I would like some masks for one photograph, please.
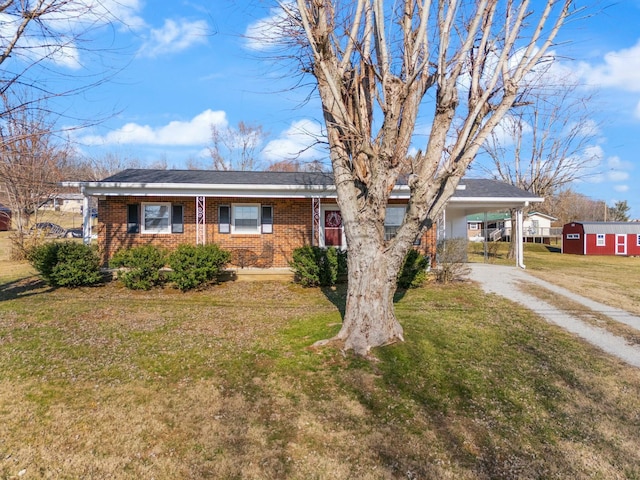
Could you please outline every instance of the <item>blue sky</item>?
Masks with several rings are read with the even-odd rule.
[[[184,168],[188,159],[206,160],[211,124],[236,126],[239,121],[262,125],[269,135],[263,154],[266,161],[289,158],[309,141],[300,132],[320,130],[321,113],[316,99],[305,102],[308,89],[289,89],[294,82],[287,71],[269,64],[243,37],[247,30],[272,13],[269,9],[275,2],[256,0],[171,0],[111,0],[129,28],[96,30],[96,35],[119,50],[109,57],[118,71],[110,81],[78,97],[65,100],[68,111],[81,118],[110,117],[100,125],[75,133],[79,150],[86,155],[100,155],[106,152],[137,159],[148,164],[164,159],[171,168]],[[617,200],[628,200],[634,218],[640,217],[640,69],[640,0],[622,0],[616,4],[600,3],[592,7],[593,17],[568,26],[562,33],[562,39],[571,42],[561,49],[563,66],[577,74],[583,83],[597,88],[592,117],[600,126],[593,147],[599,158],[597,174],[574,185],[577,191],[612,204]],[[313,149],[305,152],[303,158],[312,159],[322,156],[322,152]]]

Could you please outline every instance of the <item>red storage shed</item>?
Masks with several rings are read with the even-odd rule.
[[[562,253],[588,255],[607,255],[640,256],[640,222],[572,222],[564,225],[562,235]]]
[[[12,221],[11,216],[11,210],[7,207],[1,204],[0,205],[0,231],[7,231],[11,229],[11,225]]]

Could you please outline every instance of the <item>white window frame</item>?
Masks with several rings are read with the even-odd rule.
[[[479,224],[475,222],[471,222],[470,224],[469,222],[469,230],[479,230]]]
[[[406,213],[406,206],[394,205],[389,205],[386,209],[386,213],[384,222],[385,232],[385,240],[390,240],[396,234],[397,230],[402,224],[402,222]],[[392,223],[389,213],[392,211],[397,211],[401,209],[402,213],[400,223]],[[396,227],[396,229],[392,235],[386,232],[387,227],[392,227],[390,228]]]
[[[606,234],[596,234],[596,246],[606,246]]]
[[[169,202],[141,202],[140,223],[140,230],[141,234],[172,234],[172,204]],[[147,228],[146,223],[146,206],[162,206],[166,207],[168,212],[167,223],[166,227],[162,228]]]
[[[640,246],[640,234],[637,234],[637,244],[635,245]]]
[[[566,235],[566,239],[569,240],[579,240],[580,238],[580,234],[578,233],[569,233]]]
[[[258,235],[262,233],[261,216],[261,204],[257,203],[235,203],[231,205],[231,234],[250,235]],[[242,229],[238,230],[236,226],[236,214],[238,207],[249,207],[256,208],[257,212],[257,220],[255,229],[247,230]]]

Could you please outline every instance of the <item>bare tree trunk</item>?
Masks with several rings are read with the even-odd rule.
[[[342,327],[335,339],[343,342],[346,350],[352,349],[357,355],[368,355],[371,348],[390,344],[403,340],[403,330],[394,313],[393,299],[397,288],[397,276],[401,263],[387,252],[374,239],[364,239],[354,247],[350,246],[348,259],[349,277],[345,314]]]

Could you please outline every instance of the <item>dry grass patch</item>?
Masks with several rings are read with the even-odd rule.
[[[170,289],[131,293],[115,283],[81,290],[49,289],[36,283],[4,296],[0,306],[0,478],[49,478],[99,478],[362,479],[639,478],[640,375],[522,309],[469,285],[437,286],[407,292],[397,304],[397,313],[405,328],[407,343],[377,350],[379,362],[371,363],[330,348],[310,349],[314,341],[332,336],[339,327],[345,289],[304,289],[281,282],[244,283],[226,283],[201,292],[180,293]]]
[[[523,282],[520,286],[521,289],[534,296],[558,308],[571,314],[585,322],[599,328],[602,328],[615,335],[623,338],[630,344],[640,345],[640,331],[636,329],[616,321],[601,313],[592,310],[585,306],[562,295],[559,295],[548,289],[529,282]]]

